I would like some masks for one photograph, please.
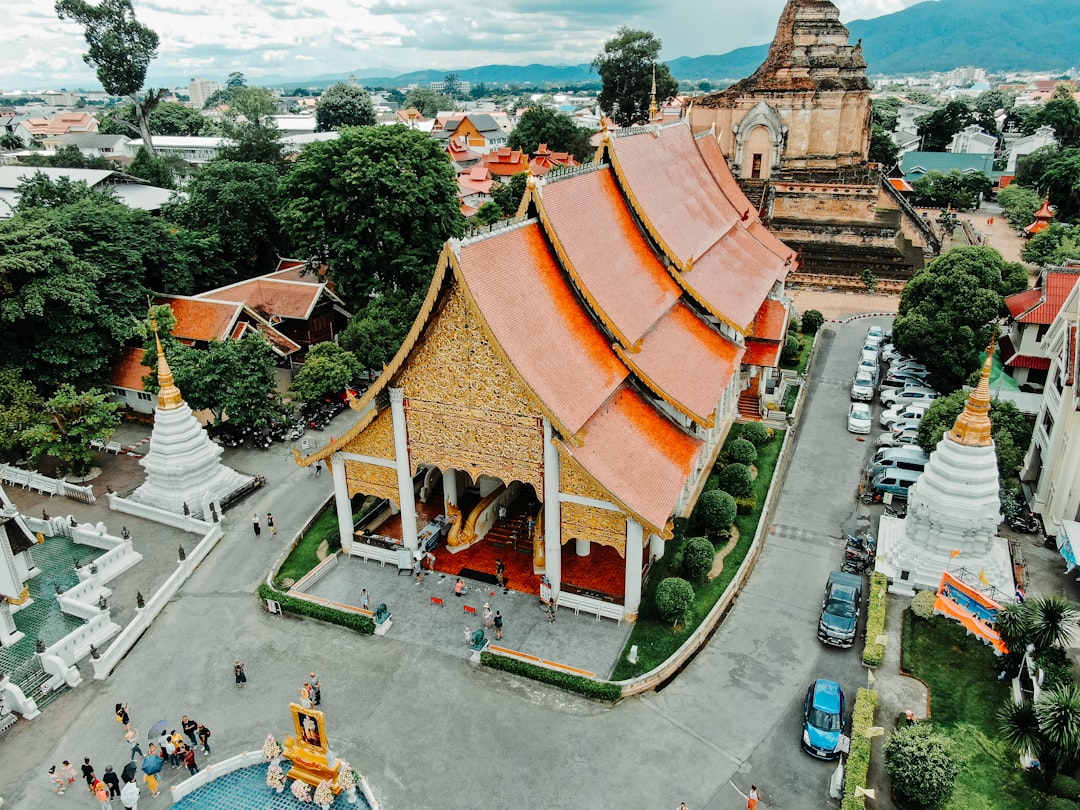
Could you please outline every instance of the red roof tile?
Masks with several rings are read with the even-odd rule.
[[[464,280],[489,326],[514,367],[537,396],[566,428],[576,433],[628,375],[628,371],[614,353],[607,338],[593,322],[562,273],[538,223],[534,222],[465,244],[461,248],[459,262]]]
[[[120,356],[113,365],[109,380],[111,386],[138,391],[145,391],[142,378],[150,372],[150,368],[141,363],[145,353],[144,349],[138,348],[125,347]]]
[[[902,177],[898,177],[896,178],[889,178],[888,181],[896,191],[903,193],[912,193],[914,190],[910,183]]]
[[[789,320],[787,307],[783,302],[773,299],[765,299],[754,319],[750,335],[759,340],[766,340],[781,341],[785,338]]]
[[[558,240],[575,272],[592,298],[630,343],[636,342],[678,299],[682,292],[643,235],[625,203],[611,170],[606,168],[550,182],[541,188],[541,202]]]
[[[565,448],[598,481],[628,507],[656,527],[663,528],[673,511],[679,496],[691,473],[704,443],[683,432],[627,386],[622,386],[586,424],[584,445]]]
[[[1072,270],[1058,270],[1049,267],[1043,271],[1040,281],[1042,286],[1010,296],[1005,299],[1006,305],[1013,317],[1019,322],[1048,325],[1052,323],[1080,276],[1080,269]]]
[[[1050,366],[1050,358],[1017,354],[1010,336],[1004,334],[999,341],[1000,349],[999,351],[1003,366],[1015,368],[1025,368],[1047,370]]]
[[[303,320],[308,318],[321,296],[324,287],[309,275],[302,281],[292,281],[279,278],[259,277],[202,293],[198,298],[220,301],[233,301],[242,303],[265,318],[277,317]]]
[[[1017,318],[1037,304],[1038,304],[1042,296],[1041,290],[1037,289],[1031,289],[1005,297],[1005,304],[1013,318]]]
[[[177,322],[173,333],[177,339],[207,342],[217,339],[223,339],[228,336],[242,309],[242,304],[235,302],[221,302],[203,298],[172,296],[158,296],[156,303],[170,305]]]
[[[765,367],[777,367],[783,344],[775,342],[751,339],[745,340],[746,350],[741,362],[746,365],[753,365]]]
[[[714,178],[718,168],[707,165],[685,122],[609,140],[619,169],[632,189],[641,212],[680,263],[694,262],[686,278],[704,304],[743,330],[749,327],[758,308],[776,281],[783,279],[788,271],[784,261],[746,229],[756,213],[750,205],[740,213]]]

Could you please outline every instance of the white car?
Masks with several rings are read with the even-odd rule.
[[[924,404],[902,401],[883,411],[879,419],[880,425],[885,428],[890,428],[895,423],[901,420],[909,420],[920,421],[929,406],[929,402]]]
[[[882,406],[891,407],[900,402],[905,401],[922,404],[931,402],[939,397],[939,392],[926,386],[918,385],[909,385],[898,388],[891,388],[882,394],[881,399]]]
[[[917,444],[918,438],[918,427],[888,432],[879,435],[875,443],[877,447],[894,447]]]
[[[876,385],[879,379],[879,364],[867,358],[862,358],[856,370],[856,374],[863,373],[869,374]]]
[[[882,359],[888,363],[892,363],[904,359],[904,355],[891,343],[887,343],[882,345],[881,351]]]
[[[855,375],[852,384],[850,394],[851,399],[856,401],[867,402],[872,401],[875,391],[874,378],[869,372],[861,371]]]
[[[860,402],[854,402],[850,407],[847,423],[847,428],[849,432],[859,434],[869,434],[872,427],[872,415],[870,405]]]
[[[892,374],[902,372],[910,372],[923,375],[929,374],[927,368],[922,364],[916,361],[908,359],[903,359],[889,364],[889,373]]]
[[[879,326],[870,326],[867,331],[864,343],[872,343],[875,345],[880,345],[884,339],[884,330]]]

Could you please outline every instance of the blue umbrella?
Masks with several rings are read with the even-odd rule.
[[[145,774],[150,775],[157,774],[162,770],[163,764],[163,759],[155,754],[151,754],[143,758],[141,765],[141,769]]]
[[[152,739],[164,732],[167,727],[167,720],[159,720],[149,729],[147,740]]]

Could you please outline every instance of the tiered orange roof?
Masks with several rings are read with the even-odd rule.
[[[528,170],[529,166],[528,158],[519,150],[513,150],[508,147],[503,147],[483,155],[482,163],[494,177],[508,177],[519,173]]]
[[[554,168],[559,167],[575,167],[580,165],[576,159],[567,152],[552,152],[546,143],[538,145],[537,149],[531,156],[529,168],[531,173],[535,176],[544,176]]]
[[[300,345],[279,332],[263,317],[242,303],[234,301],[218,301],[211,298],[180,296],[157,296],[156,303],[170,306],[176,319],[173,335],[182,342],[188,344],[203,343],[230,338],[238,339],[245,334],[247,328],[256,329],[264,334],[277,354],[286,356],[300,350]],[[245,324],[240,316],[246,316],[252,322]]]
[[[309,317],[324,291],[324,287],[310,276],[303,280],[292,281],[264,276],[239,282],[199,294],[198,298],[227,302],[239,302],[256,311],[264,317],[274,319],[282,318],[305,319]]]
[[[631,201],[641,219],[676,266],[679,279],[703,306],[744,333],[748,330],[758,309],[775,285],[786,277],[789,264],[751,233],[747,226],[755,218],[752,205],[739,215],[715,179],[709,182],[711,171],[705,164],[687,125],[682,122],[616,136],[608,134],[606,150],[624,184],[634,190]],[[697,163],[704,171],[687,170]]]
[[[1034,214],[1032,223],[1025,227],[1025,232],[1028,236],[1032,236],[1040,232],[1048,227],[1055,215],[1050,208],[1048,198],[1045,198],[1042,205]]]

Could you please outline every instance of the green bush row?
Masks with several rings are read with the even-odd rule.
[[[333,624],[339,625],[355,631],[363,635],[373,635],[375,627],[373,619],[365,615],[340,610],[290,596],[285,592],[274,589],[264,583],[259,586],[257,593],[260,598],[277,601],[285,611]]]
[[[616,684],[591,679],[545,668],[512,658],[483,651],[481,655],[481,664],[493,668],[546,683],[550,685],[594,699],[614,702],[622,697],[621,688]]]
[[[865,803],[864,796],[855,797],[855,787],[866,787],[871,756],[871,739],[867,737],[866,730],[873,726],[874,714],[878,697],[877,692],[864,688],[859,688],[853,711],[849,753],[846,761],[844,791],[841,810],[863,810]]]
[[[881,664],[884,654],[884,645],[877,643],[876,639],[884,633],[886,621],[886,597],[888,582],[884,574],[876,572],[871,576],[866,630],[866,641],[863,654],[863,664],[869,667],[875,667]]]

